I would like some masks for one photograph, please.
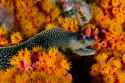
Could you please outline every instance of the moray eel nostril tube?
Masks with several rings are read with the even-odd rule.
[[[50,47],[54,47],[63,49],[63,51],[66,51],[66,49],[70,49],[72,52],[77,54],[81,56],[86,56],[95,54],[95,50],[94,50],[90,48],[85,48],[88,46],[93,44],[93,41],[89,39],[84,38],[80,38],[79,40],[78,36],[79,38],[79,34],[75,32],[69,32],[61,28],[54,28],[49,30],[43,31],[41,32],[27,40],[21,43],[7,47],[0,47],[0,69],[1,69],[9,67],[10,63],[9,65],[9,59],[18,51],[25,48],[32,49],[34,47],[38,47],[36,46],[42,47],[46,49],[48,49]]]

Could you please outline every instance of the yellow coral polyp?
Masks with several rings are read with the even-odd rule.
[[[7,39],[5,38],[0,38],[0,46],[8,46],[9,43]]]
[[[78,28],[78,23],[77,19],[73,17],[74,18],[64,17],[66,18],[59,17],[58,19],[59,25],[60,25],[68,31],[74,32],[78,31],[79,27]]]
[[[47,26],[45,30],[49,30],[53,28],[58,27],[54,24],[51,23],[47,24]]]
[[[114,77],[111,75],[109,75],[105,77],[104,80],[106,83],[114,83],[115,81]]]
[[[53,5],[52,0],[41,0],[43,10],[47,12],[48,13],[50,13],[54,6],[54,3]]]
[[[90,73],[91,73],[92,76],[98,76],[100,72],[99,69],[100,65],[99,64],[96,64],[92,65],[91,69],[92,69]]]
[[[101,62],[105,62],[107,60],[108,56],[107,54],[103,53],[101,54],[100,54],[96,57],[96,61]]]
[[[12,44],[16,44],[22,41],[23,40],[20,32],[16,32],[12,34],[11,35],[11,42]]]
[[[113,59],[111,63],[112,65],[119,69],[123,66],[122,65],[120,59]]]
[[[119,0],[112,0],[112,6],[114,7],[118,7],[119,3],[120,4]]]
[[[103,8],[107,9],[109,6],[109,1],[111,0],[99,0],[102,2],[100,3]]]
[[[111,33],[112,32],[115,36],[115,33],[117,35],[118,33],[118,35],[123,33],[123,32],[122,28],[123,30],[122,26],[117,23],[115,23],[113,22],[109,29]]]

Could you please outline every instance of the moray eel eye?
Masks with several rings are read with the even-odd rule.
[[[84,38],[85,37],[81,34],[78,34],[77,36],[77,40],[83,40]]]

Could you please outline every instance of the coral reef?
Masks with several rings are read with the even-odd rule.
[[[6,34],[8,38],[3,40],[7,40],[5,41],[10,43],[5,43],[1,41],[2,43],[1,47],[2,46],[4,46],[8,45],[13,44],[12,40],[8,40],[13,38],[10,36],[14,34],[10,34],[16,31],[16,32],[20,32],[22,37],[22,41],[23,41],[36,34],[41,31],[45,30],[46,28],[46,26],[51,25],[60,26],[66,29],[67,30],[74,32],[78,31],[78,23],[76,18],[63,17],[60,13],[61,13],[61,11],[59,7],[51,0],[42,0],[36,1],[32,0],[26,1],[28,0],[13,0],[15,1],[7,0],[2,0],[0,3],[3,8],[7,8],[9,9],[2,9],[5,10],[10,10],[7,12],[13,12],[14,16],[14,25],[12,29],[8,32],[7,28],[5,26],[1,25],[0,26],[4,28],[9,34]],[[8,19],[11,17],[9,16],[5,16],[4,19]],[[9,25],[12,22],[4,22]],[[17,43],[17,41],[13,43],[15,44],[20,42],[19,40]],[[10,8],[8,8],[9,6]],[[4,38],[6,38],[5,36]],[[5,13],[6,15],[6,12]]]
[[[124,41],[125,43],[125,33],[124,28],[125,16],[124,12],[125,4],[124,5],[125,1],[124,0],[120,1],[116,0],[96,0],[92,5],[93,17],[93,21],[92,19],[91,23],[86,26],[87,27],[85,33],[86,34],[89,36],[93,36],[96,40],[97,43],[96,43],[95,47],[98,51],[97,55],[95,56],[96,62],[92,67],[91,70],[91,74],[94,78],[92,83],[123,83],[125,82],[124,77],[125,79],[124,59],[125,49],[124,51],[125,46]]]
[[[93,83],[97,83],[97,81],[99,81],[98,83],[124,83],[125,81],[125,74],[124,69],[125,71],[124,64],[125,64],[124,61],[125,63],[124,58],[124,54],[120,54],[119,52],[113,51],[114,52],[107,50],[109,51],[101,52],[101,53],[97,55],[96,59],[97,63],[92,66],[92,68],[91,75],[95,77],[97,77],[93,79],[98,79]]]
[[[97,54],[93,57],[95,57],[96,63],[93,63],[90,73],[92,77],[93,75],[92,83],[125,83],[125,66],[124,68],[125,60],[125,25],[125,0],[94,0],[92,4],[91,2],[92,18],[89,23],[82,27],[83,31],[83,32],[86,36],[94,38],[96,41],[95,45],[93,47],[97,50]],[[0,8],[5,7],[5,10],[9,10],[7,11],[14,16],[6,17],[2,17],[2,19],[4,18],[8,19],[13,17],[15,21],[9,21],[8,20],[7,25],[11,24],[11,22],[15,22],[14,23],[12,30],[8,31],[8,27],[6,26],[0,22],[0,47],[19,43],[24,41],[41,31],[52,28],[54,26],[59,26],[69,31],[75,32],[79,31],[79,24],[80,24],[77,18],[75,17],[66,17],[61,14],[62,10],[51,0],[0,0]],[[17,56],[13,57],[10,63],[14,65],[14,67],[12,68],[6,70],[8,71],[0,71],[0,77],[1,83],[19,83],[17,82],[24,83],[71,83],[72,78],[71,75],[66,71],[70,69],[70,65],[64,57],[57,49],[53,49],[53,48],[48,51],[43,50],[45,49],[39,48],[35,48],[30,51],[26,49],[23,49],[16,54]]]
[[[71,83],[72,79],[71,73],[70,75],[68,72],[68,71],[70,68],[70,64],[64,56],[63,54],[58,51],[58,49],[54,48],[50,48],[48,51],[43,49],[39,47],[35,47],[30,51],[26,49],[23,49],[16,54],[17,55],[13,57],[10,62],[12,63],[10,64],[14,66],[13,67],[8,69],[5,71],[0,71],[0,83]]]

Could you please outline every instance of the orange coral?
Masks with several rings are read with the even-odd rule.
[[[98,61],[97,59],[97,63],[92,66],[92,68],[91,75],[99,78],[102,78],[98,76],[102,75],[100,76],[104,77],[102,79],[104,80],[103,83],[113,83],[117,81],[117,83],[124,83],[125,81],[123,78],[124,78],[124,74],[125,74],[124,72],[125,68],[124,70],[124,65],[121,60],[121,59],[119,58],[124,56],[119,54],[121,53],[116,53],[118,54],[115,53],[111,54],[113,53],[102,52],[104,53],[99,53],[101,54],[96,57],[100,57],[99,56],[101,57],[101,55],[104,56],[104,55],[109,57],[105,58],[105,60],[99,61],[101,60]],[[108,59],[110,60],[107,60]]]
[[[17,56],[15,56],[11,59],[11,64],[19,67],[21,70],[28,70],[30,68],[31,62],[30,60],[31,57],[30,57],[30,52],[26,49],[25,50],[21,50],[20,52],[18,52]],[[18,56],[18,57],[17,57]]]
[[[34,48],[30,51],[26,49],[20,51],[11,59],[11,63],[14,67],[9,69],[8,68],[6,72],[4,71],[0,72],[0,77],[3,73],[4,76],[1,78],[1,82],[7,82],[11,83],[15,82],[24,83],[55,83],[71,83],[72,78],[68,71],[70,69],[70,65],[62,53],[59,52],[58,49],[54,48],[50,48],[48,51],[44,49],[37,47],[35,48]],[[9,76],[6,75],[9,73]]]
[[[64,28],[69,31],[74,32],[78,31],[79,27],[78,26],[78,22],[76,18],[75,17],[71,18],[67,17],[63,18],[64,17],[59,17],[58,19],[59,25],[60,25]]]
[[[0,37],[0,46],[7,46],[8,44],[8,40],[6,38],[2,37]]]
[[[7,33],[7,31],[4,27],[0,26],[0,36],[6,35]]]
[[[16,44],[22,41],[23,40],[21,34],[18,32],[14,32],[16,33],[11,34],[11,42],[12,44]]]
[[[44,56],[40,56],[39,59],[40,59],[39,62],[36,63],[37,68],[40,69],[44,69],[44,71],[49,73],[50,74],[55,74],[59,75],[64,74],[64,71],[66,74],[67,71],[65,70],[69,70],[70,66],[71,65],[67,64],[67,62],[64,57],[65,56],[61,56],[63,55],[57,51],[59,50],[55,49],[50,49],[48,53],[49,54],[43,53],[42,55]]]
[[[45,14],[43,12],[39,12],[38,8],[35,6],[37,4],[32,0],[28,1],[24,0],[17,0],[19,1],[15,0],[14,2],[15,6],[15,11],[17,11],[15,14],[17,22],[15,23],[17,23],[19,27],[15,27],[22,30],[20,31],[24,33],[22,34],[24,34],[28,37],[32,36],[37,33],[38,33],[39,30],[44,29],[41,27],[45,22]]]
[[[93,3],[92,7],[93,15],[93,20],[91,23],[87,25],[87,27],[93,24],[92,28],[91,29],[91,35],[89,36],[94,36],[96,40],[96,44],[95,47],[99,52],[95,58],[97,62],[92,66],[91,75],[99,79],[100,77],[101,81],[99,82],[108,83],[124,83],[125,81],[124,79],[123,81],[124,75],[124,60],[125,46],[124,41],[125,43],[125,37],[124,24],[125,20],[124,7],[125,7],[124,0],[123,1],[115,0],[98,0],[97,3]],[[95,31],[98,30],[97,32]],[[102,49],[103,48],[105,49]]]
[[[7,46],[9,43],[6,36],[8,32],[4,29],[5,28],[0,27],[0,46]]]
[[[96,39],[96,43],[94,47],[95,47],[97,51],[97,56],[96,54],[95,58],[97,62],[92,67],[92,68],[91,72],[92,76],[103,79],[101,82],[106,83],[125,83],[124,77],[125,77],[124,69],[125,59],[125,53],[124,55],[125,49],[125,26],[124,28],[125,22],[125,0],[97,0],[91,5],[92,10],[93,18],[90,23],[85,26],[85,35],[90,37],[94,37]],[[7,31],[0,27],[0,46],[7,46],[12,44],[16,44],[24,40],[25,38],[30,37],[34,35],[43,30],[49,29],[54,27],[57,26],[64,28],[69,31],[75,32],[78,31],[79,27],[79,23],[75,17],[69,18],[71,17],[64,17],[61,15],[61,11],[57,5],[51,0],[12,0],[1,0],[0,5],[7,7],[9,11],[13,13],[15,17],[15,25],[14,30],[16,30],[16,33],[12,31],[10,35]],[[36,83],[60,83],[59,79],[61,79],[61,82],[67,83],[71,82],[71,75],[66,71],[70,69],[70,65],[62,54],[56,49],[51,49],[48,51],[43,50],[45,49],[38,48],[34,48],[34,49],[30,51],[26,49],[21,51],[16,54],[17,56],[13,57],[11,61],[13,62],[11,62],[15,67],[11,69],[8,69],[7,72],[0,71],[0,75],[1,81],[3,83],[7,82],[14,83],[14,82],[27,83],[31,82]],[[107,51],[106,51],[102,49],[107,49]],[[101,75],[102,77],[99,76]],[[13,79],[11,78],[14,77]]]
[[[74,32],[78,31],[78,23],[76,18],[75,17],[73,18],[67,18],[66,16],[66,18],[61,15],[61,11],[59,7],[51,0],[41,0],[37,1],[37,0],[36,1],[32,0],[27,1],[25,0],[14,0],[13,2],[10,0],[3,0],[0,2],[1,6],[2,4],[3,6],[8,8],[8,11],[12,12],[12,13],[14,16],[14,22],[16,22],[12,25],[14,25],[13,30],[18,32],[21,33],[20,39],[19,41],[15,40],[15,37],[10,34],[11,36],[12,37],[8,36],[8,39],[12,39],[7,41],[9,41],[8,45],[9,44],[14,44],[19,43],[19,42],[24,40],[36,34],[41,31],[46,29],[46,27],[50,24],[54,24],[56,26],[62,27],[66,29],[67,30]],[[21,36],[22,36],[24,37],[21,38]],[[5,44],[1,45],[4,46],[4,45]],[[12,30],[11,32],[13,32]],[[6,39],[5,37],[4,39]]]

